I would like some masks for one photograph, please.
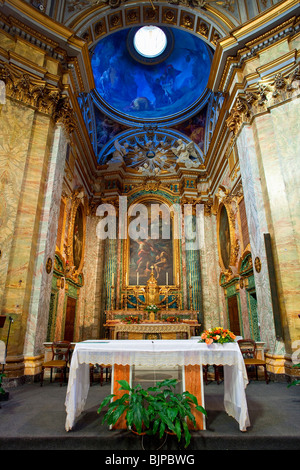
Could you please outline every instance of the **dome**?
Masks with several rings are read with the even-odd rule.
[[[198,111],[205,93],[211,67],[212,55],[210,47],[201,39],[195,35],[183,30],[163,27],[144,28],[137,27],[120,30],[107,36],[100,40],[93,51],[92,64],[98,103],[104,112],[117,120],[129,118],[131,122],[149,121],[158,122],[166,121],[175,116],[183,121],[192,109],[194,113]],[[149,41],[144,39],[152,33],[152,43],[158,47],[158,51],[151,52]],[[145,52],[137,50],[139,46],[144,48]]]

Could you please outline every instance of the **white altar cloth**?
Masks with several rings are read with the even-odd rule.
[[[65,426],[66,431],[72,430],[76,419],[84,409],[89,389],[90,380],[89,373],[89,364],[112,364],[126,365],[159,369],[164,369],[178,366],[215,364],[224,366],[224,406],[227,413],[238,421],[241,432],[245,430],[250,426],[245,389],[248,383],[248,378],[243,358],[238,344],[234,342],[222,345],[218,344],[207,345],[204,343],[200,343],[196,340],[128,340],[86,341],[76,344],[71,360],[68,385],[65,403],[67,416]]]

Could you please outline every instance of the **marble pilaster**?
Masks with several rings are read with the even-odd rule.
[[[54,265],[54,260],[61,196],[67,145],[67,140],[64,127],[60,124],[55,127],[53,138],[48,169],[46,186],[42,212],[39,224],[39,235],[37,245],[37,250],[35,259],[34,274],[30,303],[24,353],[27,356],[38,354],[43,350],[43,344],[46,334],[48,322],[52,276],[52,272],[46,273],[46,263],[49,257]]]

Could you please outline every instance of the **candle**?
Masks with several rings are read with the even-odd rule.
[[[191,284],[191,272],[190,274],[190,286]]]
[[[112,284],[114,287],[114,273],[112,273]]]
[[[177,284],[179,287],[179,273],[177,273]]]
[[[126,280],[125,281],[127,287],[128,284],[128,275],[126,272]]]
[[[166,274],[166,284],[168,287],[168,271]]]
[[[137,271],[137,285],[139,285],[139,274]]]

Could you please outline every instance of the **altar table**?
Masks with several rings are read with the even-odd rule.
[[[66,431],[71,430],[75,423],[76,418],[83,412],[88,394],[90,382],[89,371],[90,364],[112,364],[113,368],[111,388],[114,394],[120,386],[116,381],[122,378],[130,381],[130,370],[131,366],[151,368],[154,370],[178,367],[183,367],[183,389],[197,396],[199,403],[205,408],[203,392],[203,386],[202,365],[215,364],[224,365],[224,403],[225,411],[237,421],[241,431],[245,431],[250,425],[245,390],[248,383],[247,373],[241,352],[236,342],[229,343],[222,345],[217,344],[207,345],[196,340],[188,340],[100,340],[86,341],[76,344],[72,357],[65,403],[67,416],[65,426]],[[201,414],[202,424],[197,421],[197,429],[205,429],[204,415]]]

